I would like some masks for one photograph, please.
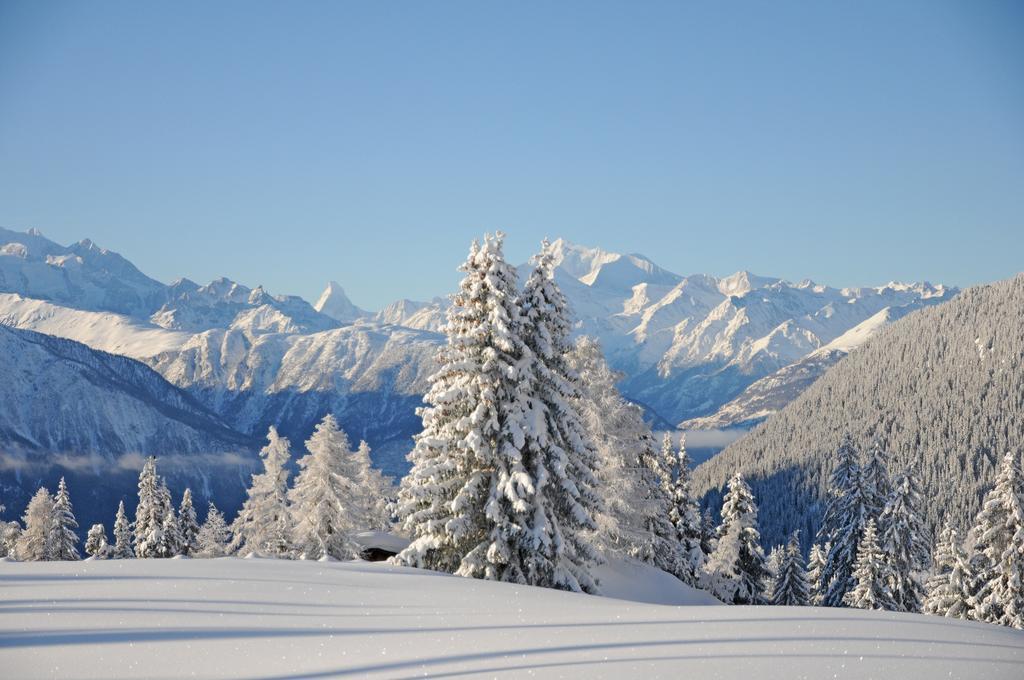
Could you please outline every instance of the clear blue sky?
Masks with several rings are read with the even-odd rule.
[[[426,298],[451,291],[469,240],[486,230],[505,229],[510,258],[523,261],[544,234],[648,256],[674,272],[726,274],[739,269],[842,285],[924,278],[961,285],[1001,278],[1024,268],[1024,2],[956,2],[477,2],[23,2],[0,0],[0,226],[39,229],[60,243],[90,238],[129,257],[151,276],[167,281],[183,275],[202,282],[221,275],[314,299],[328,279],[339,280],[356,303],[374,309],[397,297]]]

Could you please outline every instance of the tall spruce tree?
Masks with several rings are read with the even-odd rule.
[[[181,537],[180,555],[191,556],[197,549],[197,537],[199,529],[196,512],[193,505],[193,499],[191,489],[187,487],[184,492],[178,513],[178,525]]]
[[[972,619],[1024,629],[1024,475],[1021,470],[1020,455],[1010,451],[1003,458],[993,487],[985,498],[972,530],[973,546],[971,563],[974,570],[973,592],[969,601]]]
[[[58,491],[54,499],[50,543],[52,551],[52,559],[66,561],[80,559],[80,554],[77,546],[79,539],[75,531],[79,526],[74,516],[71,500],[64,477],[61,477],[58,487]]]
[[[926,584],[926,595],[922,608],[922,613],[959,618],[968,618],[970,611],[968,600],[967,586],[969,579],[967,564],[967,557],[959,543],[956,530],[947,523],[940,534],[939,539],[936,545],[932,562],[932,573]]]
[[[685,580],[687,573],[680,543],[669,516],[671,501],[659,482],[657,473],[646,463],[659,454],[656,441],[639,408],[623,399],[616,386],[619,375],[609,368],[598,343],[590,337],[580,337],[570,355],[570,365],[581,377],[582,395],[577,405],[595,446],[599,462],[596,474],[603,502],[595,517],[596,529],[589,538],[602,552],[641,560]]]
[[[686,571],[686,581],[692,585],[698,585],[702,576],[704,564],[710,551],[705,552],[702,518],[691,488],[691,460],[687,452],[684,434],[680,439],[678,452],[672,454],[668,460],[674,464],[672,481],[669,491],[671,506],[669,517],[676,530],[677,537],[680,543]],[[671,439],[667,433],[665,446],[671,451]]]
[[[818,543],[812,544],[807,565],[807,577],[809,588],[809,599],[808,604],[815,606],[821,606],[826,588],[823,578],[829,547],[827,543],[824,547]]]
[[[921,504],[921,495],[916,477],[907,471],[896,477],[879,523],[882,528],[881,545],[890,569],[890,590],[899,611],[920,612],[924,591],[919,575],[925,568],[930,558],[923,520],[920,512]]]
[[[898,607],[889,588],[890,577],[889,569],[884,555],[878,543],[876,522],[873,518],[868,520],[858,547],[856,563],[853,574],[855,581],[855,587],[844,595],[843,603],[851,607],[878,610],[893,610]]]
[[[162,551],[162,528],[166,513],[161,492],[161,481],[157,473],[155,456],[149,456],[140,473],[138,485],[138,496],[139,500],[136,510],[134,526],[134,552],[137,557],[144,558],[158,557]]]
[[[783,552],[772,589],[771,604],[785,606],[808,606],[810,598],[810,592],[807,580],[806,568],[800,546],[799,532],[795,531],[791,536]]]
[[[268,442],[259,453],[264,467],[263,473],[254,474],[243,505],[232,525],[233,538],[230,549],[244,555],[254,554],[272,557],[290,557],[292,550],[292,523],[287,497],[287,482],[289,473],[286,465],[291,455],[289,439],[281,436],[272,425],[268,430],[267,438]]]
[[[764,585],[764,596],[766,601],[770,603],[773,597],[775,583],[778,578],[781,565],[785,555],[785,545],[776,545],[770,549],[765,560],[766,575]]]
[[[868,515],[876,520],[880,536],[882,528],[880,518],[893,489],[888,470],[889,455],[879,439],[875,438],[862,467],[863,475],[864,492],[868,502]]]
[[[183,540],[180,524],[171,500],[170,492],[162,480],[161,489],[161,504],[164,509],[164,514],[157,540],[156,557],[171,558],[182,554]]]
[[[875,484],[868,481],[870,477],[858,463],[858,453],[850,437],[846,435],[836,452],[836,463],[830,479],[828,503],[818,539],[828,543],[830,547],[821,579],[826,588],[820,603],[826,606],[843,606],[844,596],[856,586],[856,580],[853,574],[860,539],[869,520],[877,517],[873,514],[878,504],[874,496]]]
[[[750,488],[739,473],[730,480],[722,509],[722,524],[718,531],[719,538],[718,543],[706,566],[714,593],[725,602],[736,604],[765,604],[764,584],[768,574],[763,551],[759,543],[760,537],[757,522],[757,507]]]
[[[115,519],[113,531],[115,543],[113,547],[112,557],[116,559],[129,559],[135,557],[133,546],[133,539],[131,526],[127,518],[124,505],[123,499],[119,504]]]
[[[568,304],[554,277],[555,254],[550,243],[544,240],[540,253],[533,258],[534,268],[526,282],[522,296],[524,324],[523,337],[533,359],[530,412],[539,416],[526,434],[526,464],[535,481],[535,491],[532,497],[534,509],[527,517],[528,532],[520,549],[531,572],[526,576],[529,583],[567,590],[594,592],[597,586],[588,568],[601,558],[586,539],[586,533],[596,528],[594,515],[601,505],[596,476],[597,454],[577,407],[582,391],[579,375],[569,365],[571,321]]]
[[[533,513],[537,482],[522,454],[533,423],[529,388],[534,383],[532,354],[521,336],[523,321],[519,306],[516,270],[503,259],[501,234],[486,237],[483,246],[474,243],[461,270],[465,275],[450,307],[445,328],[447,344],[438,355],[439,368],[424,399],[428,406],[420,411],[424,426],[409,457],[412,467],[400,491],[398,514],[413,542],[393,560],[399,564],[430,568],[470,577],[525,583],[532,571],[528,546],[533,542],[529,518]]]
[[[327,556],[337,559],[351,559],[358,556],[359,546],[352,540],[356,532],[368,528],[368,509],[372,507],[374,491],[366,486],[360,458],[351,451],[349,439],[332,415],[328,414],[316,427],[306,446],[308,454],[298,460],[300,471],[288,495],[291,505],[295,547],[298,553],[308,559],[317,559]]]
[[[710,509],[705,509],[701,516],[701,549],[705,556],[705,563],[707,556],[710,556],[717,544],[717,527]]]

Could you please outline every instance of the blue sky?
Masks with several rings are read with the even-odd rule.
[[[679,2],[193,3],[0,2],[0,226],[34,228],[63,243],[88,237],[125,255],[149,274],[166,282],[183,275],[202,282],[221,275],[314,299],[328,279],[339,280],[357,304],[374,309],[397,297],[426,298],[451,291],[469,240],[486,230],[505,229],[510,259],[523,261],[545,235],[648,256],[673,272],[727,274],[739,269],[841,285],[881,284],[891,279],[926,279],[962,285],[1002,278],[1024,267],[1024,4],[1012,2]]]

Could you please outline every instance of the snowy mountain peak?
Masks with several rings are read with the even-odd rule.
[[[599,288],[611,291],[622,291],[631,294],[634,287],[645,283],[671,286],[676,284],[683,278],[660,267],[644,255],[636,254],[625,255],[571,243],[563,239],[558,239],[553,244],[556,267],[585,285],[594,288]]]
[[[740,296],[744,295],[752,290],[761,288],[781,281],[774,278],[759,276],[745,270],[741,270],[729,276],[720,279],[718,283],[718,289],[723,295],[732,296]]]
[[[334,280],[330,281],[314,306],[315,310],[340,322],[351,322],[368,315],[365,311],[354,305],[345,293],[341,285]]]

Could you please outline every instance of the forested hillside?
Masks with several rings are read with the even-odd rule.
[[[978,510],[982,494],[993,482],[998,461],[1006,451],[1024,447],[1024,274],[1012,279],[967,290],[947,304],[919,311],[889,327],[855,353],[841,361],[793,403],[696,470],[693,484],[707,506],[718,509],[723,487],[732,475],[741,471],[752,486],[759,504],[762,534],[767,545],[782,543],[790,531],[801,528],[805,543],[810,542],[820,523],[822,502],[835,451],[844,433],[849,432],[860,448],[867,449],[877,437],[889,454],[888,468],[894,473],[909,465],[915,467],[924,487],[926,525],[933,534],[942,520],[965,526]]]

